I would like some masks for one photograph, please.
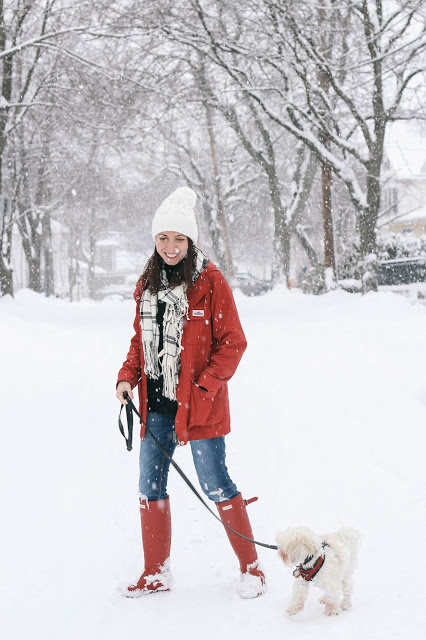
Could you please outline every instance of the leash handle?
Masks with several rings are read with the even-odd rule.
[[[143,420],[129,396],[126,390],[122,396],[127,400],[126,411],[128,421],[130,412],[131,420],[128,424],[129,435],[129,439],[127,439],[119,417],[119,425],[121,424],[120,430],[126,440],[127,447],[130,452],[131,448],[131,436],[133,424],[132,410],[139,417],[147,432],[153,439],[163,454],[169,461],[192,491],[205,507],[222,525],[235,534],[247,541],[266,548],[276,550],[279,548],[275,545],[271,545],[253,540],[241,534],[222,521],[220,517],[212,511],[208,505],[206,504],[201,496],[189,479],[169,454]],[[254,499],[248,499],[246,505],[256,500]],[[122,404],[120,411],[120,416],[123,406]],[[128,442],[130,438],[130,450]]]
[[[121,405],[118,420],[119,429],[121,433],[125,439],[128,452],[132,450],[133,426],[133,415],[132,408],[128,405]],[[128,430],[128,437],[126,437],[121,419],[121,415],[123,407],[127,408],[126,409],[126,413]],[[124,392],[128,398],[129,397],[127,393],[128,392]]]

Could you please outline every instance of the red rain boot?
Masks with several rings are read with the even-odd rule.
[[[127,597],[137,597],[159,591],[166,591],[170,589],[172,582],[172,578],[169,566],[169,561],[171,542],[171,519],[169,498],[157,501],[140,500],[140,510],[142,537],[145,565],[144,571],[136,585],[129,586],[123,594]]]
[[[254,598],[264,593],[266,587],[265,582],[265,577],[259,566],[257,554],[254,543],[248,541],[238,536],[225,527],[224,527],[232,547],[240,563],[241,577],[241,581],[238,590],[239,595],[243,598]],[[223,502],[216,503],[219,514],[222,521],[236,531],[248,538],[253,539],[253,535],[250,523],[246,509],[246,503],[243,499],[241,494],[230,500]]]

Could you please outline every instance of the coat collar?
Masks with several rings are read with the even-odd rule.
[[[187,294],[189,306],[195,306],[209,291],[209,283],[208,276],[214,271],[218,271],[217,267],[212,263],[210,261],[200,274],[196,281],[192,285],[189,289]]]

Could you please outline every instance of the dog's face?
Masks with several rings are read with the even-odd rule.
[[[286,566],[291,566],[295,564],[302,564],[307,557],[311,556],[315,557],[321,555],[322,549],[322,540],[312,531],[306,527],[294,527],[278,534],[276,540],[278,548],[278,554]]]

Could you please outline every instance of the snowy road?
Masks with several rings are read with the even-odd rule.
[[[242,601],[234,591],[238,566],[223,531],[172,470],[169,484],[173,523],[172,562],[175,584],[173,591],[134,600],[123,599],[116,587],[137,577],[142,566],[137,499],[137,448],[129,455],[117,427],[118,404],[114,396],[115,375],[127,351],[134,311],[132,302],[68,304],[23,291],[14,300],[0,299],[1,392],[2,440],[1,450],[0,633],[5,640],[135,640],[140,638],[213,639],[310,639],[419,640],[425,637],[424,597],[426,504],[424,458],[426,439],[426,308],[388,292],[362,297],[338,292],[317,298],[280,290],[260,298],[236,297],[249,347],[230,386],[233,432],[228,438],[228,468],[246,498],[257,494],[260,500],[249,507],[256,539],[273,544],[277,530],[302,523],[322,533],[343,525],[358,528],[363,538],[352,609],[333,619],[324,617],[314,589],[303,612],[289,619],[284,613],[293,578],[271,550],[258,551],[268,579],[268,592],[256,601]],[[176,460],[196,483],[188,447],[177,450]]]

